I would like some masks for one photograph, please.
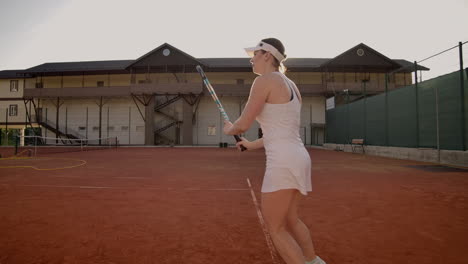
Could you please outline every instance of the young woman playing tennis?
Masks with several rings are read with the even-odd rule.
[[[312,190],[311,185],[311,159],[299,135],[301,106],[302,100],[300,93],[296,85],[282,73],[284,68],[282,63],[286,58],[284,46],[278,39],[270,38],[261,41],[256,47],[246,49],[247,53],[252,57],[251,62],[254,74],[259,75],[253,83],[247,103],[240,117],[233,123],[225,121],[224,133],[228,135],[237,135],[247,131],[255,119],[259,122],[263,133],[263,138],[251,142],[244,138],[236,146],[243,145],[249,150],[265,148],[267,158],[266,167],[262,188],[262,212],[267,226],[275,246],[282,257],[289,264],[325,264],[325,262],[316,255],[309,230],[299,218],[298,213],[301,198]]]

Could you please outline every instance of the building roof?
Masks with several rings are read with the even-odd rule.
[[[74,62],[54,62],[41,64],[25,70],[14,70],[0,71],[0,78],[13,78],[37,74],[48,75],[65,74],[69,75],[78,74],[85,74],[127,73],[134,69],[157,68],[161,69],[165,66],[167,71],[168,65],[174,69],[181,70],[176,66],[185,65],[193,67],[199,64],[205,67],[206,71],[251,71],[250,58],[195,58],[188,54],[166,43],[135,60],[84,61]],[[367,70],[373,66],[385,72],[389,71],[398,72],[413,72],[414,68],[413,63],[402,59],[397,60],[388,58],[362,43],[333,58],[291,58],[286,60],[284,64],[291,71],[312,71],[337,70],[344,69],[348,71],[355,69]],[[360,57],[356,56],[356,49],[362,49],[366,50],[363,60],[359,61]],[[428,68],[418,65],[418,70],[429,70]]]
[[[20,74],[24,72],[24,70],[3,70],[5,71],[0,71],[0,79],[5,79],[20,78],[23,76]]]
[[[414,66],[411,62],[404,60],[394,60],[389,58],[368,46],[363,43],[357,45],[322,64],[321,66],[324,70],[337,71],[352,71],[358,69],[362,71],[392,72],[414,72]],[[428,68],[418,65],[418,70],[429,70]]]
[[[410,62],[406,60],[400,59],[395,59],[394,61],[401,65],[401,68],[397,71],[402,72],[414,72],[414,63]],[[421,65],[418,64],[417,67],[418,70],[427,71],[431,70],[430,69]]]
[[[70,62],[60,62],[46,63],[24,70],[24,72],[29,73],[36,73],[43,72],[41,73],[54,72],[76,72],[97,71],[101,71],[124,70],[129,64],[134,62],[134,60],[112,60],[110,61],[92,61]]]
[[[137,59],[133,62],[127,66],[127,69],[134,68],[147,68],[148,66],[157,67],[189,65],[195,66],[201,64],[197,59],[190,55],[178,49],[167,43],[165,43]]]
[[[251,69],[250,58],[203,58],[197,60],[201,62],[206,66],[212,68],[236,68],[245,67]],[[330,59],[316,58],[290,58],[285,61],[285,66],[289,68],[319,68],[325,62]]]

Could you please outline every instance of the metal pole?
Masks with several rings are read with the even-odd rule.
[[[324,101],[325,119],[324,138],[324,143],[327,143],[328,139],[328,133],[327,135],[328,131],[327,128],[329,121],[328,115],[327,111],[328,112],[326,108],[326,98],[324,98],[325,102]],[[336,141],[335,143],[337,143]]]
[[[416,107],[416,147],[419,147],[419,105],[418,90],[418,86],[417,63],[418,62],[414,61],[415,79],[415,85],[416,105],[415,103]]]
[[[89,121],[88,106],[86,109],[86,131],[85,138],[88,139],[88,133]]]
[[[437,149],[438,163],[440,163],[440,142],[439,125],[439,106],[438,91],[438,87],[439,86],[435,85],[436,107],[436,131]]]
[[[58,140],[59,134],[58,136],[59,130],[59,113],[60,103],[60,99],[61,98],[57,97],[56,114],[56,132],[55,130],[56,138],[56,144],[58,144]]]
[[[388,116],[388,75],[386,72],[385,77],[385,145],[387,146],[389,145],[389,141],[388,124],[389,123]]]
[[[45,111],[45,122],[47,125],[48,121],[48,108],[46,108]],[[45,137],[47,137],[47,133],[48,129],[46,127],[45,132]]]
[[[366,108],[367,104],[366,87],[366,82],[368,81],[364,81],[364,123],[364,134],[363,139],[364,137],[364,142],[368,141],[367,140],[366,135],[367,137],[367,117]]]
[[[5,131],[5,140],[6,144],[4,144],[8,146],[9,142],[8,141],[8,119],[9,113],[9,109],[7,106],[6,111],[6,116]]]
[[[110,108],[108,105],[107,118],[107,137],[109,137],[109,120]]]
[[[99,140],[99,145],[101,145],[102,128],[102,103],[103,99],[101,95],[100,99],[99,110],[99,138],[98,136]]]
[[[350,144],[349,132],[350,128],[350,124],[349,109],[349,90],[346,90],[346,96],[347,112],[347,125],[346,129],[347,133],[347,144]]]
[[[68,107],[66,107],[65,120],[65,133],[68,134]]]
[[[461,101],[461,122],[462,142],[462,150],[465,151],[466,149],[466,144],[465,139],[466,141],[465,130],[465,106],[464,85],[464,79],[463,58],[463,46],[462,42],[459,42],[459,49],[460,69],[460,81]]]
[[[128,134],[129,141],[128,139],[128,143],[130,146],[131,138],[131,107],[129,107],[129,119],[128,132],[129,136]]]

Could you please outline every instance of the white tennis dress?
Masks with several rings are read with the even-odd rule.
[[[272,192],[284,189],[297,189],[305,196],[308,192],[312,191],[311,176],[311,159],[309,154],[305,148],[299,133],[300,123],[301,103],[294,88],[295,84],[282,73],[274,72],[280,75],[291,90],[292,98],[289,102],[281,104],[272,104],[266,103],[261,113],[257,116],[257,120],[260,124],[263,134],[264,146],[266,154],[266,168],[261,192]]]

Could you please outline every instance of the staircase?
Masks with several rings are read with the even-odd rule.
[[[162,110],[165,108],[181,99],[183,97],[180,95],[175,96],[175,97],[168,99],[163,102],[159,103],[158,100],[156,101],[155,112],[164,118],[157,123],[156,123],[154,132],[155,144],[158,145],[169,145],[178,144],[178,129],[174,135],[170,135],[167,133],[162,133],[175,126],[178,128],[182,122],[178,120],[178,114],[174,111],[171,113],[167,112],[171,109]]]
[[[155,111],[157,111],[164,108],[173,103],[177,101],[183,97],[180,95],[178,95],[166,101],[161,104],[157,104],[155,107]]]
[[[174,121],[166,125],[155,130],[155,134],[160,134],[162,132],[175,125],[182,123],[181,121]]]
[[[57,130],[55,124],[49,120],[45,120],[45,123],[42,119],[37,121],[37,123],[43,127],[56,134],[57,136],[62,138],[63,136],[62,142],[65,141],[67,140],[65,139],[78,139],[83,138],[85,137],[80,137],[79,133],[76,132],[72,130],[73,134],[69,133],[65,133],[59,130]],[[69,129],[68,129],[66,130],[71,130]]]

